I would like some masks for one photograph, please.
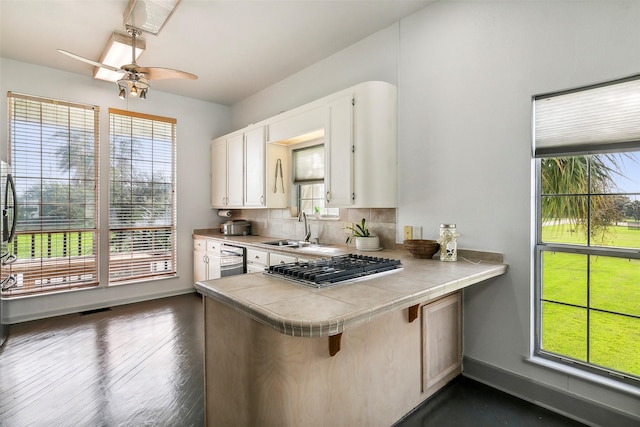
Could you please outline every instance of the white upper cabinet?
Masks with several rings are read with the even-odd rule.
[[[386,82],[373,81],[363,83],[286,112],[256,124],[247,129],[214,140],[212,148],[212,206],[220,208],[248,207],[284,208],[290,203],[290,148],[292,144],[316,140],[323,141],[325,146],[325,186],[327,207],[388,208],[397,207],[397,88]],[[244,150],[241,158],[238,150],[241,145]],[[243,143],[236,145],[236,137]]]
[[[227,143],[226,138],[222,137],[217,139],[212,142],[211,153],[211,175],[212,179],[211,198],[212,207],[227,207]]]
[[[265,190],[265,152],[266,148],[265,133],[265,127],[259,127],[249,131],[244,134],[245,142],[245,178],[244,207],[266,207]]]
[[[325,183],[327,207],[384,208],[397,207],[397,91],[395,86],[384,82],[366,82],[326,98],[325,155]]]
[[[332,208],[350,206],[354,205],[353,172],[354,161],[353,154],[353,94],[348,94],[330,103],[326,108],[325,150],[325,192],[326,206]]]
[[[239,207],[243,206],[244,169],[244,144],[243,135],[241,134],[228,139],[227,142],[227,176],[228,202],[227,207]]]
[[[288,182],[289,165],[286,148],[280,147],[267,147],[265,139],[265,126],[259,126],[214,139],[211,146],[212,163],[211,204],[213,208],[283,208],[287,206],[288,194],[285,190]],[[272,175],[268,178],[266,170],[267,166]]]
[[[219,208],[242,207],[243,203],[244,161],[244,145],[243,134],[226,137],[216,138],[212,143],[211,151],[212,161],[212,176],[211,199],[212,207]]]
[[[353,190],[355,197],[352,207],[383,208],[397,207],[397,88],[389,83],[376,81],[360,84],[353,89],[355,104],[353,110]]]

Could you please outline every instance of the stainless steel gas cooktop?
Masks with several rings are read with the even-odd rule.
[[[305,262],[299,262],[270,266],[266,272],[267,274],[283,278],[307,285],[320,288],[365,278],[403,268],[399,260],[352,254]]]

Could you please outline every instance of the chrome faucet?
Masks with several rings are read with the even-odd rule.
[[[299,216],[299,222],[303,220],[304,220],[304,225],[305,233],[304,242],[308,242],[310,241],[311,233],[307,223],[307,220],[306,213],[302,210]]]

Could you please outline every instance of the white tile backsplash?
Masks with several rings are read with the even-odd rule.
[[[325,244],[344,244],[348,235],[345,231],[345,227],[355,222],[360,222],[363,217],[367,220],[368,227],[372,233],[379,236],[381,246],[385,248],[395,248],[396,224],[396,209],[392,208],[378,209],[340,209],[340,219],[318,219],[310,215],[307,220],[310,227],[312,238],[319,238],[319,242]],[[304,235],[304,222],[298,221],[298,217],[291,217],[289,209],[246,209],[233,211],[232,219],[245,219],[251,221],[252,226],[251,230],[254,235],[268,236],[281,239],[302,239]]]

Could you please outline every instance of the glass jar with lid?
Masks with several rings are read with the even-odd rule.
[[[459,235],[457,232],[456,224],[440,224],[440,237],[438,241],[440,245],[440,261],[457,261],[457,238]]]

